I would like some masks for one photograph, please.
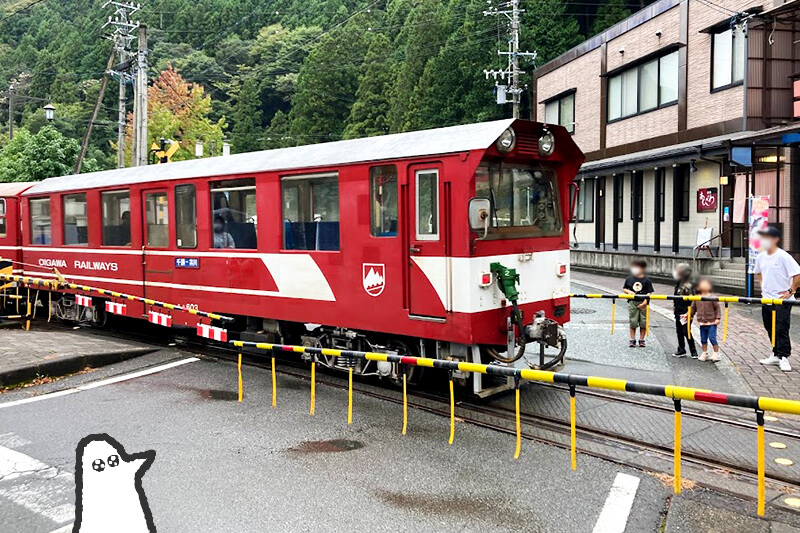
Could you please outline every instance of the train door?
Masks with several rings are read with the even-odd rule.
[[[142,236],[144,296],[148,298],[164,301],[171,301],[170,288],[174,266],[170,255],[157,252],[168,249],[170,244],[170,231],[169,227],[170,207],[167,189],[142,190],[142,206],[143,226]]]
[[[445,187],[440,164],[422,164],[409,167],[406,207],[409,215],[405,217],[409,257],[408,280],[409,311],[411,315],[422,317],[444,318],[448,305],[449,260],[446,256],[447,242],[445,199]]]

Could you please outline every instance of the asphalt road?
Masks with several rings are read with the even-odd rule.
[[[589,457],[581,457],[579,471],[571,472],[563,451],[526,440],[521,458],[515,462],[509,455],[509,436],[466,424],[457,424],[455,444],[447,446],[448,419],[411,409],[408,435],[400,436],[401,416],[399,406],[356,394],[354,425],[346,426],[346,391],[318,385],[316,416],[309,417],[309,382],[279,373],[278,408],[271,409],[268,371],[245,367],[245,403],[237,403],[235,366],[229,363],[203,360],[112,384],[101,384],[104,378],[187,357],[172,349],[38,388],[0,395],[0,531],[35,532],[69,531],[73,511],[75,446],[88,433],[109,433],[130,453],[153,449],[157,459],[144,477],[144,488],[159,531],[372,531],[479,531],[590,532],[603,520],[626,524],[628,532],[658,531],[670,488],[645,473]],[[85,390],[26,403],[14,403],[39,393],[80,386]],[[626,511],[626,496],[634,499],[629,517]]]

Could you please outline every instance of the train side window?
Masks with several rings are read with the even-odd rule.
[[[196,189],[194,185],[189,184],[185,185],[179,185],[175,187],[176,227],[176,243],[178,248],[197,248],[197,230],[196,223],[197,219],[196,204]]]
[[[51,245],[51,239],[50,198],[41,198],[29,200],[31,231],[31,244],[36,245]]]
[[[417,228],[417,240],[438,240],[438,227],[439,221],[438,206],[439,202],[438,195],[438,170],[422,170],[416,172]]]
[[[145,193],[146,240],[147,247],[167,248],[169,243],[168,232],[168,202],[166,192],[158,192],[154,193]]]
[[[64,245],[88,245],[87,205],[85,193],[63,195],[63,217],[64,239]]]
[[[281,179],[282,199],[284,227],[284,250],[306,250],[339,251],[339,198],[338,173],[310,176],[289,176]]]
[[[0,237],[7,237],[6,222],[6,199],[0,199]]]
[[[397,235],[398,219],[398,202],[397,169],[395,165],[370,167],[370,179],[371,199],[370,203],[371,215],[371,235],[378,237],[393,237]]]
[[[102,246],[129,246],[131,241],[130,196],[128,190],[124,191],[101,192],[102,219]]]
[[[256,193],[255,178],[229,180],[212,183],[211,197],[213,237],[212,244],[214,248],[237,249],[257,249],[257,226]]]

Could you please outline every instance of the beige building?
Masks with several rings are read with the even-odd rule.
[[[800,205],[800,174],[794,169],[800,126],[795,98],[800,98],[796,77],[800,75],[800,0],[660,0],[534,71],[533,119],[566,126],[588,158],[578,178],[580,187],[573,227],[573,264],[623,270],[634,253],[649,255],[657,273],[668,275],[674,262],[694,255],[724,257],[724,264],[709,260],[698,266],[731,286],[744,286],[743,259],[747,254],[747,208],[749,196],[770,196],[770,221],[783,227],[787,249],[800,253],[800,217],[794,215],[792,205]]]

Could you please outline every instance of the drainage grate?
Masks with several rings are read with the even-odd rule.
[[[575,315],[586,314],[593,314],[597,312],[596,310],[587,308],[576,307],[572,307],[570,311],[571,314],[577,314]]]

